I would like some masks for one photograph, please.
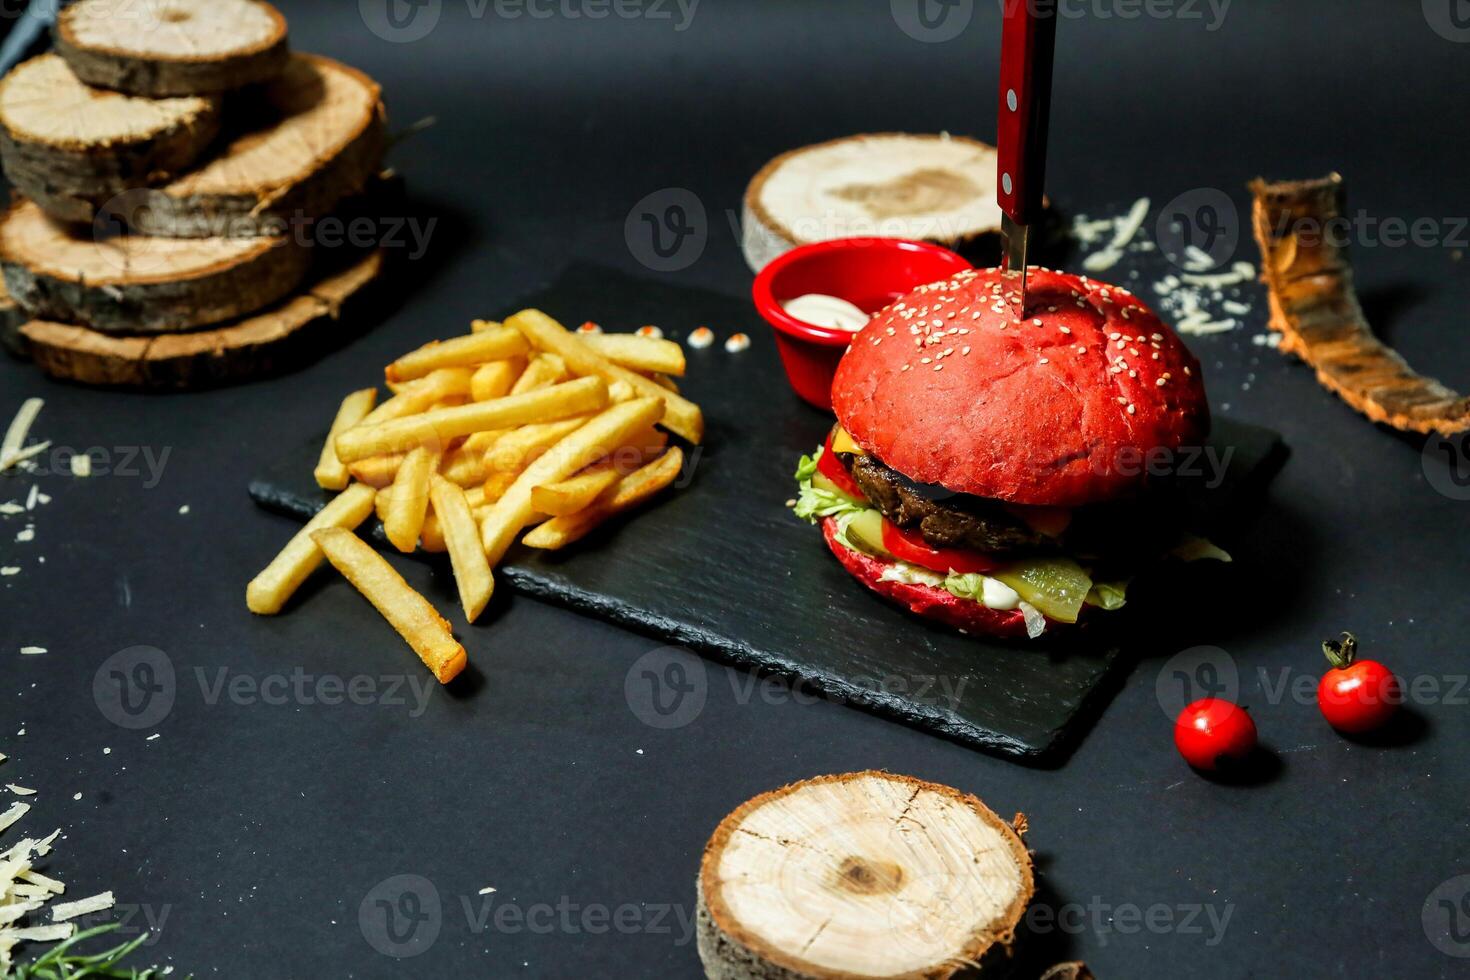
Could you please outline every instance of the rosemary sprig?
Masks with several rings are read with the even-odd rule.
[[[145,941],[149,934],[144,933],[131,940],[99,953],[84,955],[71,951],[84,940],[118,929],[121,923],[109,923],[82,931],[59,943],[36,960],[27,964],[17,964],[4,976],[3,980],[80,980],[84,978],[111,978],[115,980],[157,980],[161,975],[155,966],[143,969],[122,966],[121,962]]]

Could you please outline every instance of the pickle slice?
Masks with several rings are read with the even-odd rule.
[[[878,510],[865,510],[852,516],[846,524],[846,534],[849,541],[868,553],[881,556],[892,557],[881,541],[884,519]]]
[[[1021,598],[1055,621],[1074,623],[1092,585],[1091,577],[1076,562],[1065,558],[1045,558],[1014,564],[992,574],[1019,594]]]
[[[861,504],[862,502],[857,500],[850,494],[820,472],[820,470],[812,474],[810,481],[813,487],[837,495],[846,500]]]

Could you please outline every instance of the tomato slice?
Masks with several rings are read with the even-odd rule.
[[[832,436],[830,432],[817,462],[817,470],[845,493],[859,501],[866,501],[865,497],[846,469],[838,459],[832,449]]]
[[[882,544],[897,559],[942,573],[947,573],[952,570],[959,573],[987,573],[1002,567],[1002,563],[985,554],[967,549],[934,547],[927,543],[917,531],[906,531],[886,520],[883,525]]]

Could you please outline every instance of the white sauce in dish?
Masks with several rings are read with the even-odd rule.
[[[803,295],[782,303],[783,309],[793,317],[806,323],[816,326],[857,332],[869,321],[870,317],[858,307],[846,300],[834,296],[813,293]]]

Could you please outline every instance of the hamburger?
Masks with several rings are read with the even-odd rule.
[[[968,632],[1007,637],[1032,637],[1121,608],[1133,575],[1168,557],[1229,559],[1207,542],[1181,533],[1183,513],[1169,476],[1174,453],[1201,445],[1211,425],[1198,362],[1169,327],[1126,289],[1045,269],[1029,269],[1026,313],[1019,313],[1019,277],[986,268],[920,287],[879,311],[857,335],[837,370],[831,395],[837,422],[822,448],[799,463],[796,514],[817,525],[838,561],[867,588],[913,612]]]

